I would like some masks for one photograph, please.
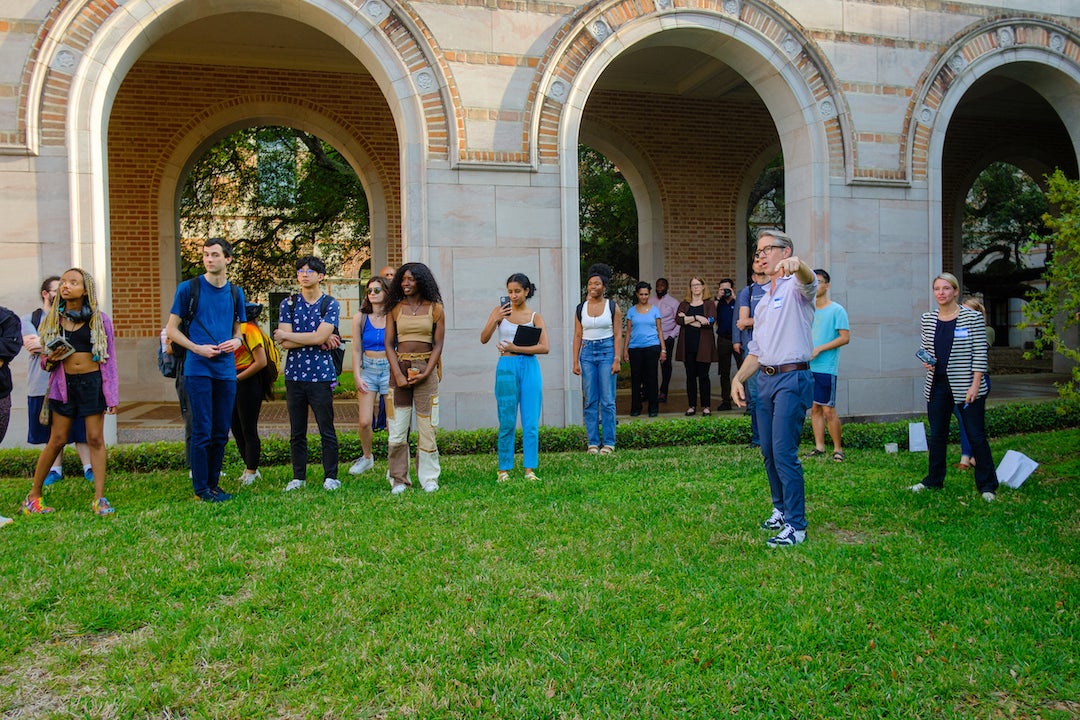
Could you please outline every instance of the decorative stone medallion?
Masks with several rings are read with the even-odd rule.
[[[65,48],[56,53],[52,65],[53,68],[61,72],[68,74],[74,73],[78,62],[76,54],[72,51]]]
[[[917,117],[918,122],[923,125],[929,125],[933,123],[936,113],[932,108],[923,105],[918,112]]]
[[[818,104],[818,108],[819,116],[824,120],[831,119],[837,115],[837,111],[836,106],[831,97],[821,100]]]
[[[389,12],[388,6],[378,0],[368,0],[363,7],[364,14],[375,23],[379,23],[388,16]]]
[[[547,96],[551,99],[560,103],[565,102],[568,92],[568,86],[563,80],[555,80],[548,86]]]
[[[1015,31],[1011,28],[1005,27],[998,30],[996,34],[999,46],[1004,47],[1009,47],[1014,45],[1016,41]]]
[[[426,93],[431,91],[435,86],[435,79],[433,74],[430,69],[422,69],[417,71],[413,75],[413,80],[414,84],[421,93]]]
[[[590,33],[596,41],[601,42],[611,34],[611,29],[603,19],[598,19],[588,24],[588,29]]]
[[[724,0],[722,7],[723,12],[730,15],[739,16],[741,11],[741,2],[738,0]]]

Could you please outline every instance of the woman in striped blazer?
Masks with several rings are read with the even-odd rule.
[[[975,463],[975,478],[977,489],[988,503],[995,500],[998,482],[989,444],[985,432],[985,401],[989,388],[987,378],[988,367],[984,320],[981,314],[959,304],[959,283],[953,274],[941,273],[933,281],[933,291],[938,308],[921,316],[921,345],[934,361],[923,363],[927,373],[924,392],[930,426],[928,475],[922,481],[910,487],[913,492],[943,488],[947,464],[947,446],[950,422],[954,407],[959,410],[972,447]]]

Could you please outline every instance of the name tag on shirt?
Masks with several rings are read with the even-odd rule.
[[[780,310],[783,305],[783,297],[778,296],[773,298],[772,297],[771,305],[774,310]]]
[[[969,330],[966,328],[955,328],[954,339],[967,339],[969,336]]]

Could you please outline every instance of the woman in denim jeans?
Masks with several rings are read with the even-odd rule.
[[[372,432],[376,398],[382,395],[384,402],[389,390],[390,368],[385,349],[386,305],[389,295],[389,284],[383,277],[377,276],[368,280],[360,310],[352,319],[354,347],[352,359],[359,407],[359,432],[363,455],[353,463],[349,470],[349,474],[360,474],[375,467],[372,452]]]
[[[615,384],[621,364],[615,348],[622,347],[622,313],[616,303],[604,298],[611,273],[610,268],[602,263],[590,267],[587,275],[586,298],[578,307],[575,317],[573,353],[574,360],[573,373],[581,376],[585,403],[584,416],[589,454],[611,454],[615,448]]]

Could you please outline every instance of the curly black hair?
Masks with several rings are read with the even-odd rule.
[[[401,284],[405,272],[410,272],[416,282],[419,293],[422,299],[433,303],[443,303],[438,285],[430,269],[425,264],[417,262],[410,262],[401,266],[396,272],[390,286],[389,295],[388,312],[404,299]]]

